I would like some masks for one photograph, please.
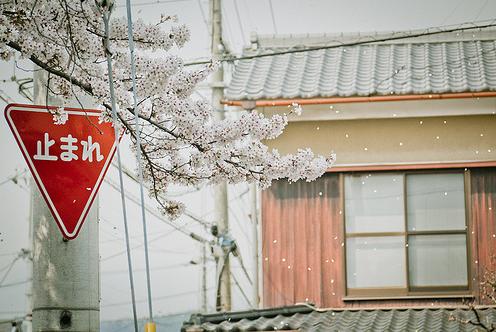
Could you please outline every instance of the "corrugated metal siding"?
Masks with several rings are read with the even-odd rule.
[[[236,65],[233,77],[226,91],[226,98],[230,100],[246,100],[269,99],[363,96],[397,94],[413,94],[490,91],[496,90],[496,40],[474,40],[472,41],[456,41],[419,43],[363,45],[272,56],[242,60]],[[264,54],[272,52],[284,51],[284,49],[267,47],[256,51],[247,51],[246,55]]]
[[[340,287],[335,287],[341,278],[337,276],[342,273],[342,228],[340,202],[339,176],[335,174],[327,174],[312,183],[299,181],[291,184],[283,180],[275,182],[270,189],[263,193],[263,203],[262,212],[263,224],[262,233],[263,237],[264,307],[277,306],[309,301],[322,306],[337,305],[335,299],[342,296]]]
[[[457,305],[462,303],[462,299],[441,299],[350,301],[343,301],[345,286],[342,204],[339,174],[327,174],[311,183],[299,181],[291,184],[284,180],[276,181],[262,196],[263,285],[263,307],[283,306],[308,301],[321,307],[342,308],[340,307],[367,308],[385,306]],[[496,261],[490,257],[496,253],[496,216],[494,212],[496,201],[496,168],[471,169],[470,230],[471,259],[469,263],[472,276],[472,287],[478,304],[495,304],[480,297],[480,282],[485,271],[496,268]]]
[[[473,258],[472,265],[474,290],[476,290],[478,297],[480,294],[480,303],[489,304],[496,304],[485,297],[483,290],[481,289],[480,282],[484,280],[487,271],[496,271],[496,187],[496,168],[489,168],[487,169],[477,169],[471,170],[471,215],[473,230],[476,234],[472,235],[473,240],[471,244],[471,251],[477,254]]]

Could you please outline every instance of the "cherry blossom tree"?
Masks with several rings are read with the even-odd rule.
[[[174,52],[188,41],[190,33],[187,27],[178,23],[175,17],[163,15],[159,23],[149,24],[139,20],[133,21],[133,37],[136,49],[136,74],[139,118],[143,126],[141,133],[141,151],[144,175],[153,197],[157,199],[164,213],[174,217],[182,212],[182,203],[161,199],[171,184],[200,186],[226,180],[231,183],[246,181],[258,183],[262,188],[268,187],[272,180],[284,178],[294,181],[301,179],[312,181],[324,173],[332,164],[334,156],[317,156],[309,149],[300,149],[294,154],[282,155],[264,145],[263,141],[279,137],[288,122],[287,115],[264,116],[256,112],[244,112],[234,119],[215,120],[214,111],[207,101],[192,96],[195,86],[215,69],[216,63],[189,70]],[[108,37],[109,45],[105,46],[104,16],[112,12],[113,0],[0,0],[0,55],[3,60],[9,60],[17,53],[48,72],[48,90],[68,102],[86,94],[102,107],[101,121],[110,121],[111,104],[107,68],[105,64],[106,55],[111,54],[119,126],[123,126],[135,142],[136,136],[127,30],[127,21],[123,18],[111,18]],[[301,113],[301,108],[296,104],[294,113]],[[64,117],[63,111],[54,118]]]

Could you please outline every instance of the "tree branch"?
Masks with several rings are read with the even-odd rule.
[[[92,95],[93,94],[93,90],[90,84],[85,83],[79,80],[60,70],[50,66],[46,63],[36,57],[32,55],[28,58],[36,65],[52,74],[58,76],[79,87],[87,92]],[[21,46],[17,43],[11,41],[7,43],[9,47],[21,53],[24,53]]]

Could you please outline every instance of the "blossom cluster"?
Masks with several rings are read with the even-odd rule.
[[[164,212],[172,217],[178,216],[183,210],[180,202],[160,200],[171,184],[193,185],[197,186],[225,181],[236,183],[243,181],[255,182],[265,188],[275,179],[286,178],[293,182],[302,179],[311,181],[323,174],[333,163],[334,157],[315,156],[310,149],[299,149],[295,154],[281,155],[275,150],[270,150],[262,141],[277,138],[288,123],[287,115],[264,116],[256,112],[239,112],[239,116],[216,121],[214,108],[207,102],[193,96],[194,88],[218,67],[218,63],[187,70],[181,58],[173,53],[188,41],[190,33],[187,27],[177,23],[174,16],[163,16],[159,23],[153,24],[138,20],[133,23],[133,37],[136,49],[136,72],[139,119],[143,125],[141,135],[144,175],[153,196],[157,198]],[[109,121],[110,97],[108,75],[105,59],[107,53],[112,56],[116,103],[121,126],[127,129],[134,141],[137,135],[133,110],[131,72],[127,31],[127,20],[123,18],[111,19],[108,50],[104,45],[105,32],[102,14],[111,9],[112,1],[51,0],[18,0],[0,3],[0,57],[10,59],[16,51],[49,72],[50,91],[69,102],[84,93],[89,95],[105,109],[99,121]],[[64,123],[64,112],[62,108],[53,115],[57,123]],[[294,113],[300,114],[302,110],[299,105],[292,105]]]

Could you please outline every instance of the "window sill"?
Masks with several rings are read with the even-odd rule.
[[[413,295],[391,296],[370,296],[366,297],[356,296],[346,296],[341,299],[344,301],[370,301],[379,300],[377,301],[384,300],[407,300],[430,299],[461,299],[474,298],[475,296],[469,292],[465,294],[443,294],[421,295]]]

